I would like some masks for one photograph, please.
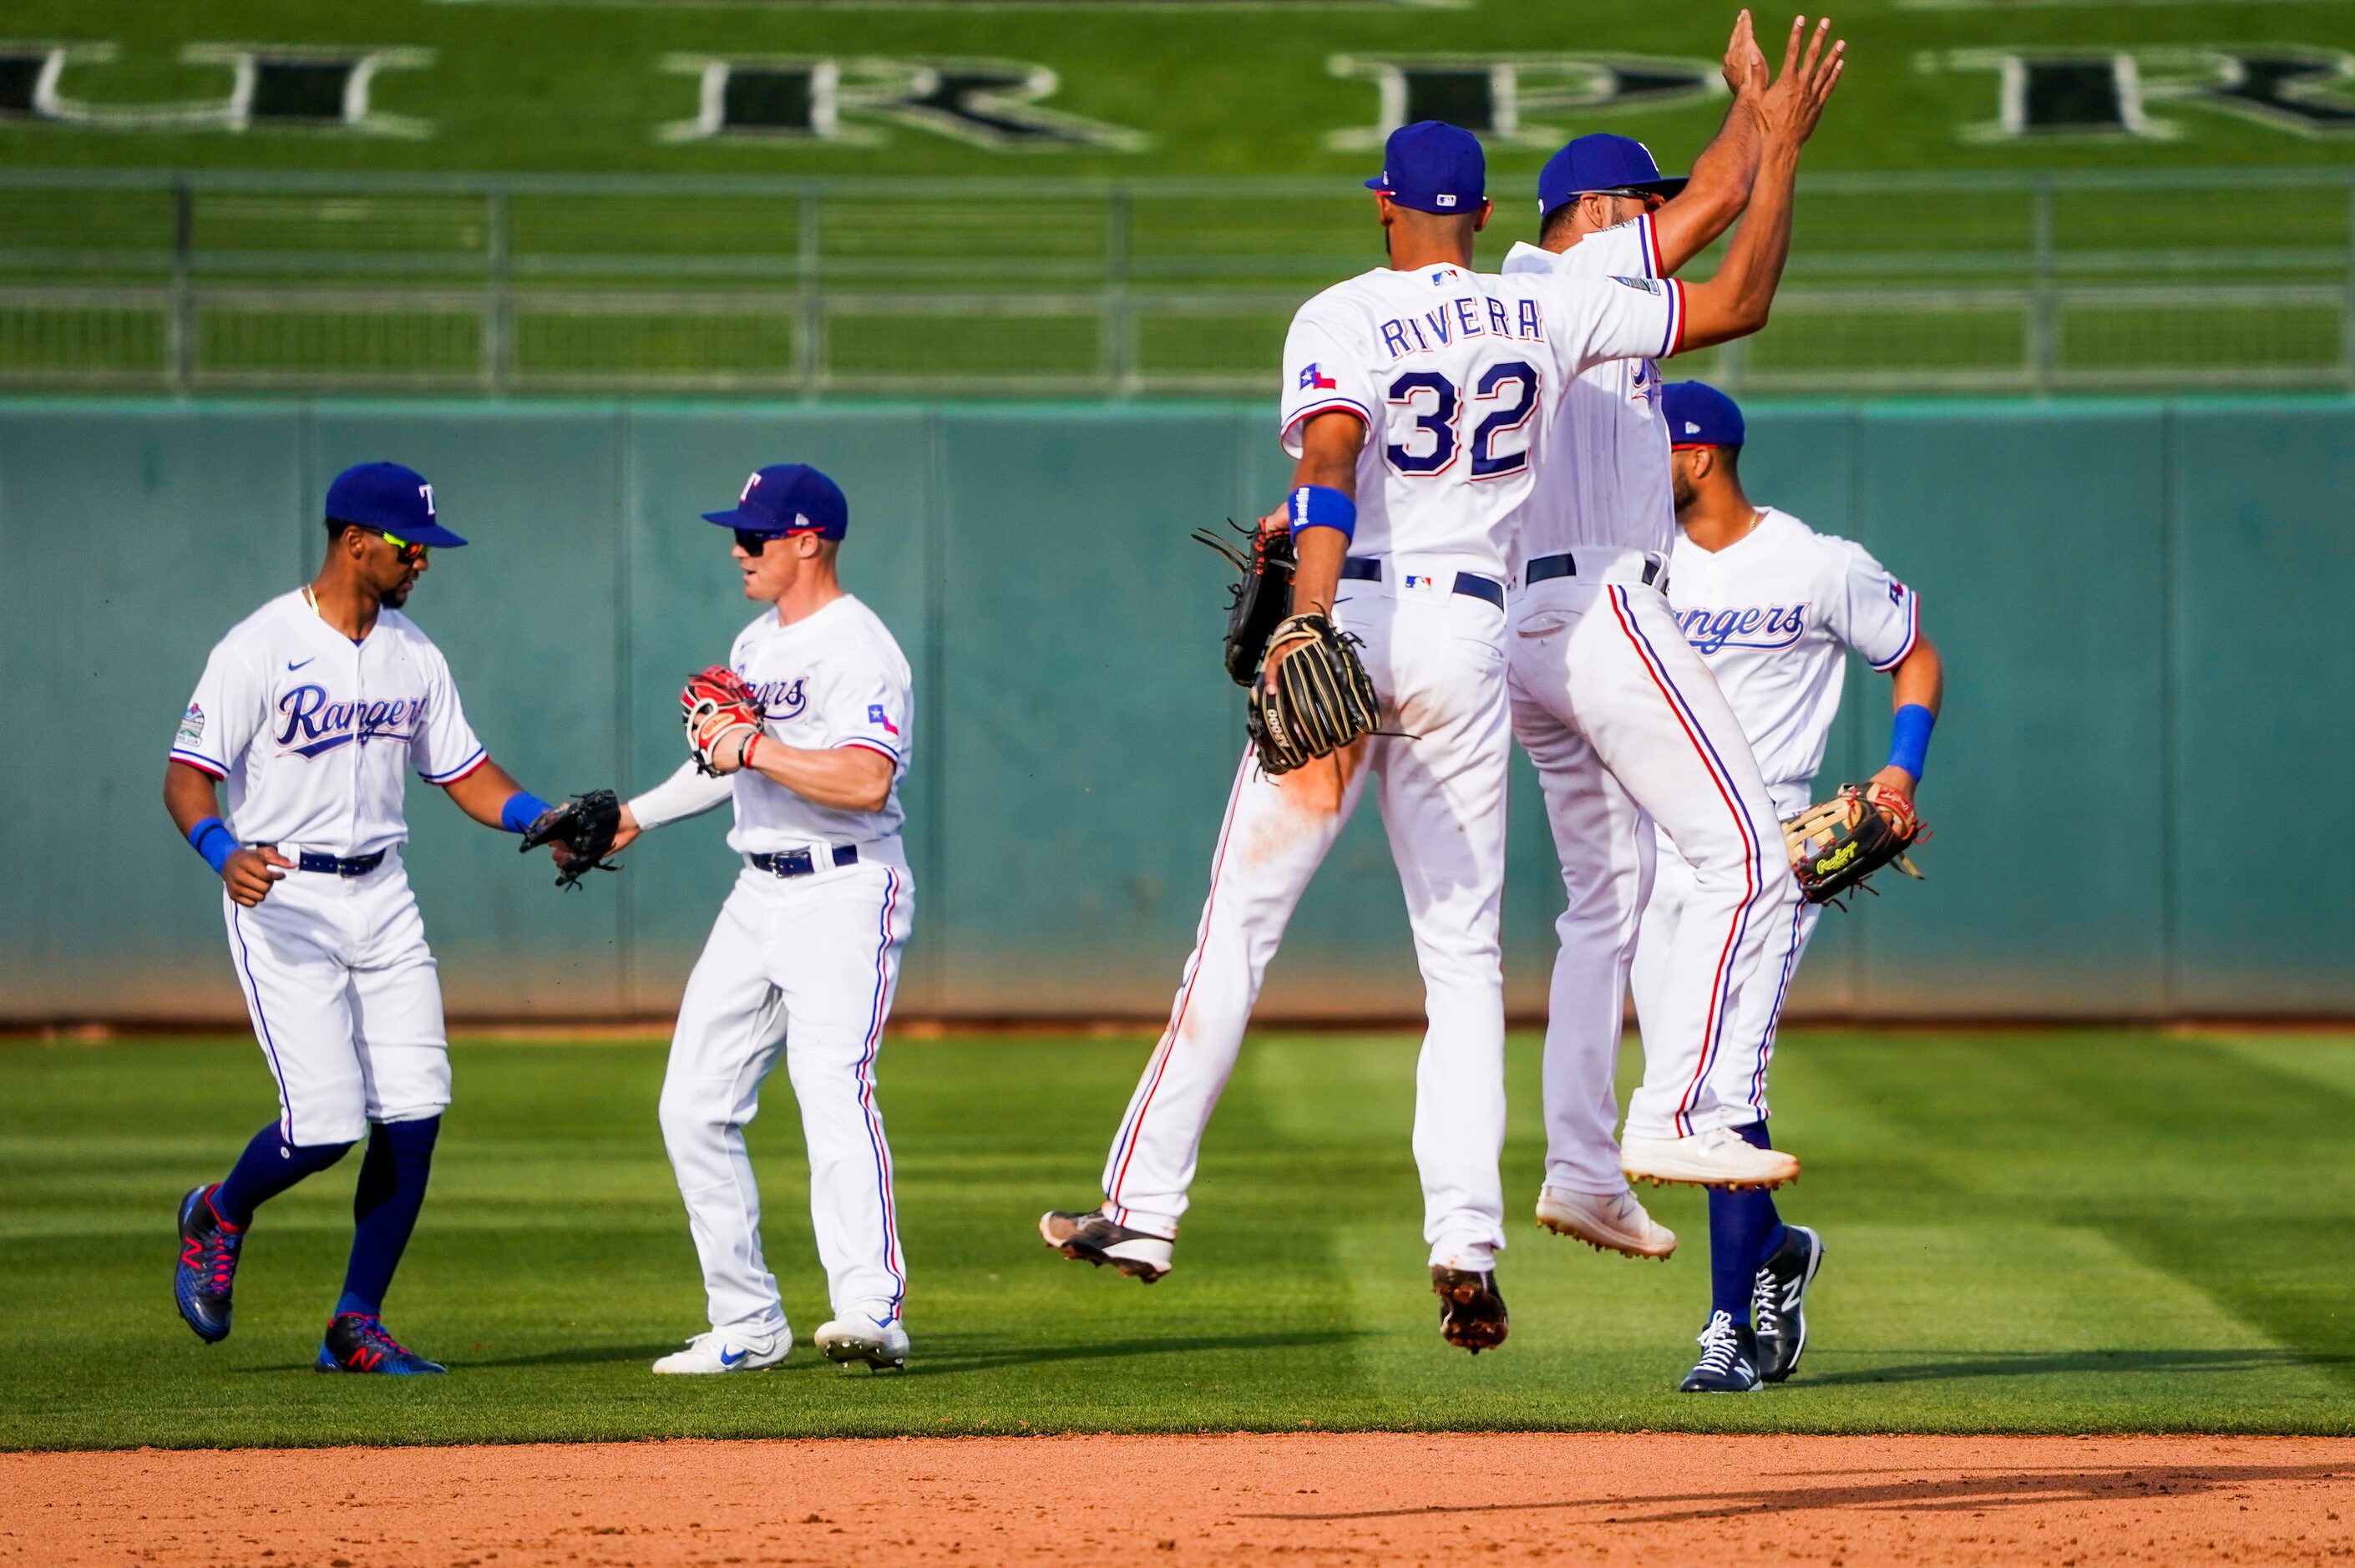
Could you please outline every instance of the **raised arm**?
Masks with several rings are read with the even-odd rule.
[[[1723,63],[1723,74],[1733,99],[1717,135],[1695,161],[1686,187],[1650,217],[1662,274],[1670,275],[1720,238],[1748,205],[1760,164],[1761,136],[1757,100],[1769,87],[1768,67],[1753,32],[1751,13],[1745,8],[1737,18]]]
[[[1798,158],[1844,69],[1845,40],[1825,47],[1829,20],[1820,22],[1800,57],[1806,18],[1794,18],[1781,76],[1755,100],[1761,137],[1760,163],[1749,208],[1719,272],[1707,282],[1687,285],[1679,351],[1696,349],[1756,333],[1765,325],[1788,254]]]

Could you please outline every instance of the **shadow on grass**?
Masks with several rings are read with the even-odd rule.
[[[2142,1502],[2160,1497],[2190,1497],[2260,1482],[2325,1481],[2355,1476],[2355,1457],[2339,1464],[2057,1467],[2051,1470],[2006,1470],[1998,1466],[1981,1473],[1923,1476],[1922,1467],[1896,1466],[1891,1479],[1810,1487],[1805,1476],[1766,1486],[1694,1494],[1462,1504],[1337,1513],[1263,1513],[1241,1517],[1307,1522],[1540,1510],[1591,1510],[1599,1516],[1593,1522],[1634,1524],[1694,1521],[1747,1516],[1799,1514],[1845,1509],[1886,1512],[1935,1512],[2121,1501]]]
[[[1828,1372],[1816,1375],[1802,1371],[1787,1387],[1838,1387],[1887,1383],[2094,1372],[2135,1373],[2232,1372],[2298,1366],[2340,1371],[2355,1364],[2355,1357],[2276,1349],[2210,1350],[2177,1349],[1998,1353]]]
[[[1345,1345],[1369,1335],[1366,1330],[1324,1330],[1225,1335],[1171,1336],[1150,1339],[970,1350],[929,1350],[919,1340],[906,1375],[964,1375],[1011,1367],[1210,1351],[1315,1348]]]

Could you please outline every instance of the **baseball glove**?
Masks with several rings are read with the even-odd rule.
[[[1191,536],[1224,556],[1242,575],[1231,590],[1228,627],[1224,641],[1224,663],[1234,683],[1248,687],[1257,680],[1271,635],[1290,612],[1297,552],[1289,528],[1256,526],[1233,530],[1245,537],[1241,546],[1203,528]]]
[[[726,770],[717,766],[717,758],[729,757],[741,768],[747,747],[762,733],[763,715],[758,697],[736,673],[725,666],[712,666],[692,677],[682,691],[681,703],[687,741],[698,769],[706,776],[719,777]]]
[[[1893,864],[1908,876],[1921,877],[1903,852],[1928,835],[1907,797],[1877,787],[1843,786],[1833,797],[1783,821],[1787,851],[1805,899],[1813,904],[1837,903],[1840,894],[1860,887],[1871,892],[1866,880],[1882,866]]]
[[[599,789],[574,796],[548,809],[530,824],[523,835],[521,848],[525,853],[554,842],[565,850],[555,885],[569,892],[591,870],[618,871],[619,865],[605,861],[620,828],[622,807],[613,790]]]
[[[1254,672],[1247,715],[1247,730],[1265,772],[1277,776],[1338,750],[1380,727],[1379,698],[1356,651],[1359,640],[1339,631],[1326,615],[1309,614],[1287,617],[1276,625],[1268,640],[1266,657],[1289,649],[1278,666],[1275,687],[1270,691],[1261,673]]]

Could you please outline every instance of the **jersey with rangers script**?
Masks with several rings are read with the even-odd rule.
[[[376,853],[407,839],[402,794],[410,767],[430,783],[447,786],[481,766],[486,754],[467,723],[443,655],[403,613],[384,608],[368,635],[356,643],[322,620],[304,589],[276,597],[232,630],[214,649],[175,737],[170,758],[229,782],[228,825],[240,841],[350,857]]]
[[[1841,698],[1848,650],[1853,650],[1881,672],[1891,671],[1912,652],[1918,636],[1919,599],[1862,547],[1846,539],[1818,533],[1786,513],[1767,507],[1752,532],[1720,551],[1704,550],[1680,535],[1672,553],[1668,599],[1684,636],[1709,663],[1756,755],[1764,779],[1786,810],[1818,772]]]
[[[765,711],[765,734],[782,744],[809,750],[858,746],[889,758],[896,765],[891,789],[882,808],[874,813],[839,810],[816,804],[749,768],[731,774],[736,814],[729,845],[741,853],[775,853],[822,842],[839,844],[875,841],[897,834],[904,820],[897,788],[910,758],[913,730],[911,668],[893,637],[879,618],[856,597],[846,595],[789,626],[780,624],[773,611],[765,611],[740,633],[730,652],[730,665],[752,689]]]
[[[1564,389],[1550,424],[1540,434],[1536,480],[1523,519],[1515,567],[1529,559],[1595,547],[1668,553],[1677,537],[1668,434],[1660,408],[1662,378],[1655,358],[1609,360],[1585,370]],[[1661,271],[1653,219],[1648,216],[1590,235],[1559,255],[1523,242],[1516,244],[1502,265],[1505,274],[1659,280]]]
[[[1281,422],[1285,450],[1298,457],[1302,422],[1323,411],[1346,408],[1366,420],[1369,433],[1358,459],[1354,555],[1414,555],[1501,578],[1511,535],[1532,483],[1532,442],[1563,387],[1582,372],[1606,360],[1661,355],[1676,343],[1684,313],[1678,286],[1641,277],[1479,274],[1452,264],[1408,270],[1376,270],[1335,285],[1301,306],[1286,337]]]

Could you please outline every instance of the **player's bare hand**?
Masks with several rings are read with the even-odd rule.
[[[1913,791],[1918,782],[1914,777],[1902,768],[1891,765],[1883,768],[1868,781],[1867,793],[1869,798],[1885,794],[1897,796],[1911,806]]]
[[[277,853],[273,847],[264,844],[243,846],[232,853],[224,863],[221,875],[232,899],[242,906],[254,907],[265,898],[272,884],[282,879],[293,863]]]
[[[1814,131],[1844,69],[1846,40],[1832,40],[1827,48],[1830,18],[1822,18],[1808,37],[1806,16],[1794,17],[1779,77],[1756,99],[1764,135],[1793,148],[1806,142]]]
[[[1769,65],[1756,41],[1751,12],[1746,7],[1738,14],[1722,63],[1722,75],[1730,90],[1738,98],[1764,91],[1770,81]]]

